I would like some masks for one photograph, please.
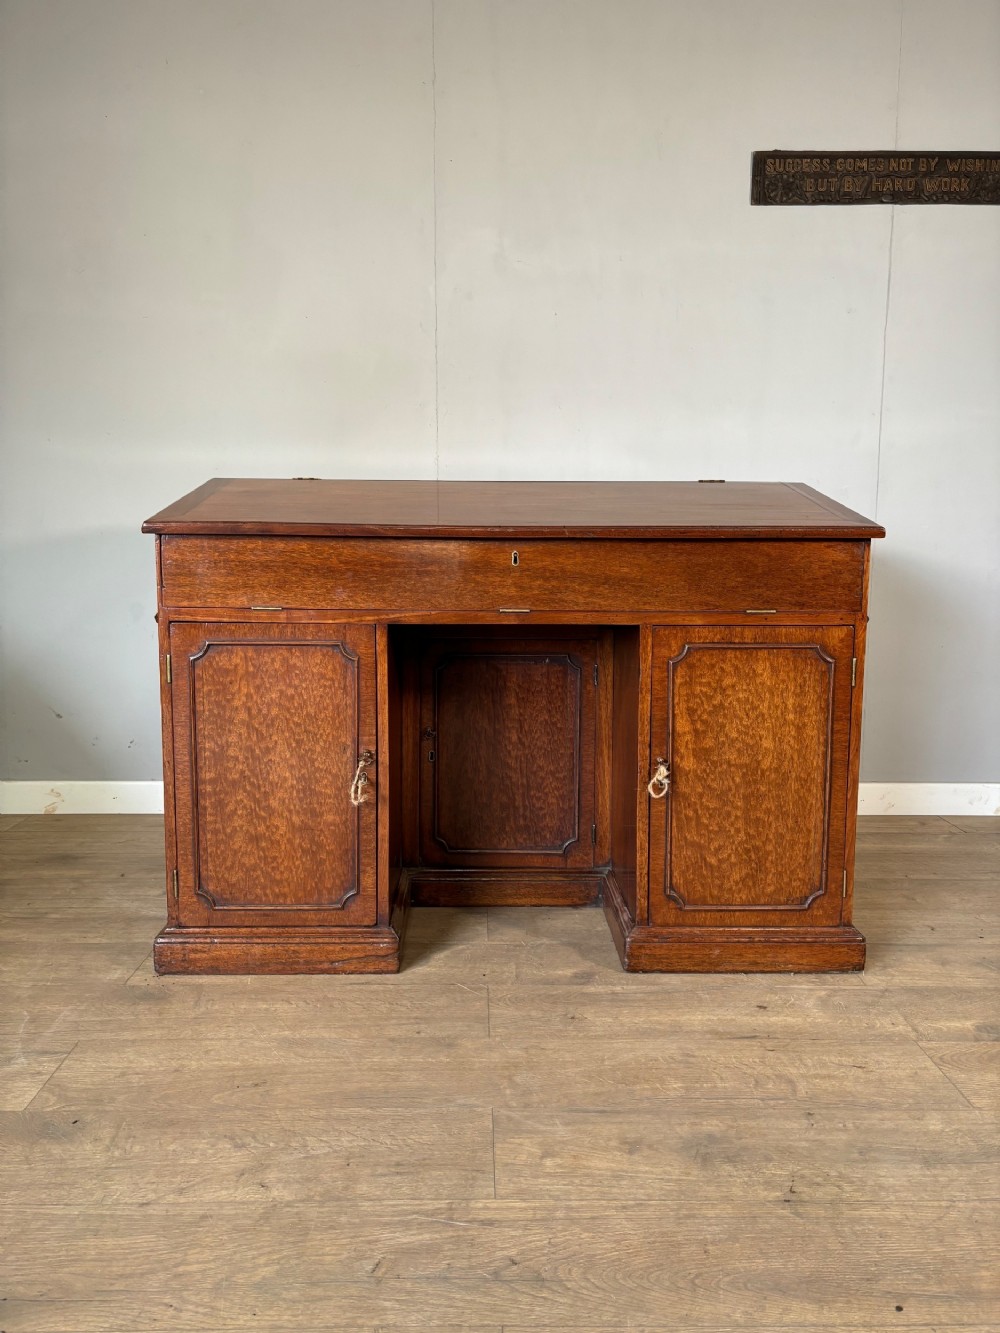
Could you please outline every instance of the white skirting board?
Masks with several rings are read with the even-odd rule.
[[[9,781],[0,783],[0,815],[113,813],[136,814],[161,813],[163,808],[163,790],[161,782],[107,782],[85,781],[49,782]],[[934,816],[963,815],[1000,815],[1000,783],[864,783],[860,785],[859,812],[863,815],[923,815]]]
[[[1000,815],[1000,783],[861,783],[859,790],[859,815],[905,815],[954,816],[971,815],[994,816]]]
[[[156,781],[113,782],[89,781],[41,782],[29,781],[0,781],[0,815],[47,814],[158,814],[163,812],[163,783]]]

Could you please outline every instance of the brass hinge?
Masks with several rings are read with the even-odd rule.
[[[599,674],[599,667],[597,663],[595,663],[593,669],[593,682],[595,686],[598,684]]]
[[[596,833],[597,835],[596,823],[592,823],[591,836],[592,844],[596,844]]]
[[[249,610],[256,612],[279,612],[285,609],[282,605],[250,605]]]
[[[846,898],[848,877],[848,873],[846,867],[843,873],[842,890],[842,898]]]
[[[851,666],[851,685],[853,689],[856,686],[857,670],[857,658],[853,656]]]
[[[177,900],[179,896],[179,881],[178,870],[174,868],[171,875],[172,889],[174,899]]]
[[[172,680],[172,673],[171,656],[169,653],[165,655],[165,679],[167,684],[171,684]]]

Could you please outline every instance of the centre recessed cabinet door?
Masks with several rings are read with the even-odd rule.
[[[650,773],[663,763],[668,778],[654,785],[650,803],[650,922],[662,926],[756,926],[835,925],[841,920],[846,827],[852,681],[853,628],[780,625],[667,627],[653,632]]]
[[[535,636],[482,638],[442,637],[424,652],[421,695],[420,854],[424,865],[590,869],[594,866],[595,738],[597,696],[598,639]]]
[[[171,694],[175,782],[179,921],[186,925],[370,925],[376,921],[376,736],[374,628],[366,625],[177,623],[171,626]]]

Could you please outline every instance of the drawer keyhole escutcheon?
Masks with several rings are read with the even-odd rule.
[[[519,553],[517,550],[513,550],[511,554],[511,563],[513,567],[517,567],[519,564]]]

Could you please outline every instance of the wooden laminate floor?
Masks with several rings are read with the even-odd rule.
[[[149,942],[163,920],[161,826],[156,817],[55,817],[0,821],[0,1141],[0,1332],[199,1330],[316,1333],[321,1329],[622,1330],[984,1330],[1000,1327],[997,1293],[998,837],[998,819],[862,819],[857,920],[870,941],[867,973],[830,976],[623,976],[600,909],[421,910],[411,918],[404,972],[393,978],[155,978]]]

